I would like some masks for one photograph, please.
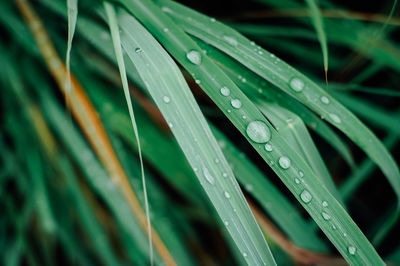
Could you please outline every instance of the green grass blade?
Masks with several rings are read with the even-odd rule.
[[[308,132],[306,127],[300,117],[293,113],[275,104],[262,103],[260,109],[263,113],[271,122],[277,130],[293,148],[299,155],[303,157],[313,170],[317,177],[321,180],[336,199],[343,204],[341,197],[330,175],[328,170],[311,137]],[[295,178],[296,182],[300,182],[300,180]]]
[[[182,27],[187,32],[220,49],[237,60],[250,69],[299,101],[320,115],[326,120],[342,131],[360,147],[364,150],[373,161],[377,163],[391,184],[398,198],[400,198],[400,175],[398,167],[389,152],[371,131],[356,117],[336,100],[308,78],[273,55],[259,47],[255,46],[252,42],[234,30],[218,22],[213,22],[207,17],[180,5],[166,0],[160,0],[159,4],[165,6],[164,11],[175,19]],[[222,31],[225,37],[221,36]]]
[[[290,96],[278,89],[267,83],[260,77],[236,61],[209,45],[198,40],[198,43],[203,50],[205,50],[212,60],[220,66],[229,76],[232,80],[239,84],[245,93],[251,98],[261,103],[264,99],[269,102],[275,102],[301,117],[301,118],[307,126],[313,130],[342,155],[346,162],[353,168],[355,165],[354,160],[348,147],[338,134],[334,131],[322,120],[306,107]],[[242,82],[244,78],[247,82]]]
[[[230,168],[208,126],[188,87],[175,63],[146,30],[129,14],[121,13],[119,24],[122,29],[122,45],[136,67],[147,88],[169,125],[206,192],[239,249],[248,262],[255,265],[262,264],[274,265],[275,263],[263,236],[243,196]]]
[[[284,141],[263,116],[257,108],[225,74],[206,56],[200,53],[201,49],[168,17],[150,1],[131,1],[119,0],[125,7],[143,22],[150,31],[161,41],[164,46],[195,79],[200,86],[242,134],[279,176],[296,198],[309,213],[347,261],[354,264],[372,263],[383,266],[383,262],[374,249],[346,212],[314,174],[306,162]],[[304,172],[305,180],[300,186],[293,181],[293,177],[299,174],[299,170]],[[265,143],[269,141],[274,147],[274,152],[265,151]],[[227,38],[226,42],[235,45],[234,40]],[[163,11],[168,12],[172,10],[164,6]],[[211,23],[215,23],[211,19],[207,19]],[[248,47],[253,47],[250,43]]]
[[[328,62],[328,51],[327,38],[325,33],[323,19],[320,11],[315,1],[316,0],[305,0],[307,4],[311,14],[311,17],[313,25],[317,34],[318,40],[319,40],[323,56],[323,60],[325,75],[325,76],[327,82]]]
[[[136,139],[137,144],[140,163],[142,181],[144,197],[144,201],[147,224],[149,246],[150,258],[150,265],[153,265],[153,257],[152,234],[149,207],[146,184],[146,180],[144,171],[144,167],[141,148],[138,130],[131,100],[130,95],[128,82],[122,50],[119,31],[118,23],[116,15],[114,8],[111,3],[104,2],[104,6],[107,16],[111,34],[112,35],[113,45],[117,60],[123,88],[125,97],[127,104],[132,125]]]
[[[70,57],[72,45],[72,43],[75,31],[78,12],[78,0],[67,0],[68,14],[68,38],[67,42],[66,61],[67,76],[66,79],[66,92],[68,96],[69,97],[70,97],[72,88],[71,83],[70,62]],[[69,100],[67,98],[67,104]]]
[[[214,127],[213,131],[223,152],[234,171],[236,177],[249,194],[253,196],[258,201],[260,205],[275,221],[296,245],[310,250],[322,252],[328,252],[328,248],[324,242],[320,238],[317,233],[301,215],[294,205],[290,202],[260,170],[241,152],[234,145],[226,136]]]

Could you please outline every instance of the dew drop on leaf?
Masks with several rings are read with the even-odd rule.
[[[225,191],[224,194],[225,197],[229,199],[231,197],[229,193],[230,192]]]
[[[325,96],[321,96],[320,101],[321,99],[321,102],[325,104],[329,104],[330,102],[329,98]]]
[[[238,99],[232,99],[231,102],[232,107],[238,109],[242,106],[242,104],[240,100]]]
[[[292,78],[289,83],[291,89],[292,89],[297,92],[301,92],[304,88],[304,83],[301,79],[297,78]]]
[[[356,248],[353,246],[349,246],[348,249],[349,254],[354,255],[355,255],[356,251]]]
[[[222,37],[224,41],[225,41],[232,46],[236,46],[235,47],[238,45],[238,41],[234,38],[233,37],[224,35],[223,37]]]
[[[269,141],[271,137],[271,133],[270,130],[266,124],[262,121],[253,121],[248,124],[248,125],[246,129],[246,132],[249,138],[253,141],[257,143],[264,143]]]
[[[266,145],[265,143],[265,150],[269,152],[271,152],[273,150],[272,145],[267,143]]]
[[[192,50],[187,53],[186,54],[187,59],[192,63],[196,65],[202,64],[201,63],[201,55],[198,51],[194,50]]]
[[[202,170],[205,178],[209,183],[213,185],[215,182],[214,178],[209,171],[208,168],[204,167],[203,168]]]
[[[289,157],[284,156],[280,157],[278,163],[279,161],[279,166],[284,169],[288,169],[290,167],[291,163],[290,159],[288,158]]]
[[[322,204],[323,207],[327,207],[328,206],[328,202],[327,201],[323,201]]]
[[[331,216],[325,212],[322,212],[322,215],[323,219],[327,221],[331,219]]]
[[[306,203],[306,204],[311,202],[312,198],[312,196],[308,190],[303,190],[303,191],[300,195],[301,200],[305,203]]]
[[[224,96],[229,96],[230,94],[230,92],[229,88],[225,87],[223,87],[220,89],[220,93]]]
[[[333,121],[333,122],[337,123],[341,123],[341,120],[339,116],[335,114],[329,114],[329,116]]]
[[[164,96],[163,99],[164,102],[166,103],[170,103],[170,98],[168,96]]]

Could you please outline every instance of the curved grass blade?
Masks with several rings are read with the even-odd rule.
[[[66,98],[67,106],[69,109],[69,102],[71,95],[71,91],[73,88],[71,82],[70,61],[70,57],[72,45],[72,43],[75,31],[78,11],[78,0],[67,0],[68,18],[68,38],[67,42],[66,61],[66,68],[67,72],[66,79],[66,86],[65,84],[66,92]]]
[[[119,24],[122,30],[122,46],[135,65],[149,92],[165,118],[201,183],[203,187],[242,254],[248,263],[256,265],[276,265],[263,236],[243,196],[230,168],[208,126],[177,66],[163,49],[143,27],[132,17],[126,13],[120,13]]]
[[[278,89],[267,83],[260,77],[236,61],[209,45],[198,40],[198,43],[203,50],[205,50],[212,60],[219,65],[236,84],[240,84],[240,86],[247,95],[253,99],[259,102],[266,100],[269,102],[275,102],[301,117],[301,118],[307,126],[313,130],[329,143],[340,154],[353,169],[355,166],[354,160],[348,147],[338,134],[334,131],[322,120],[306,107],[290,96]]]
[[[131,1],[119,0],[125,7],[143,22],[150,31],[161,41],[164,46],[195,79],[200,86],[256,150],[278,175],[296,198],[308,212],[347,261],[351,264],[373,263],[379,265],[384,265],[383,261],[347,213],[318,179],[308,165],[279,135],[251,101],[241,91],[208,57],[201,53],[200,47],[189,37],[168,17],[150,1],[140,0]],[[293,181],[293,177],[298,176],[301,170],[306,177],[300,186]],[[273,152],[269,152],[264,147],[267,142],[273,146]],[[168,7],[164,7],[163,11],[172,12]],[[229,43],[235,45],[234,40],[228,38]]]
[[[136,139],[138,150],[141,172],[142,181],[144,197],[144,201],[147,224],[149,246],[150,258],[150,265],[153,265],[153,257],[152,234],[150,216],[149,207],[146,184],[146,180],[144,171],[144,167],[139,134],[133,109],[129,89],[124,60],[122,52],[121,42],[120,40],[119,29],[115,11],[113,5],[104,1],[104,6],[107,16],[111,34],[112,36],[113,44],[118,64],[120,75],[122,82],[125,97],[127,104],[132,125]]]
[[[319,40],[323,56],[323,60],[325,75],[326,82],[328,82],[327,78],[328,68],[328,48],[326,35],[324,29],[324,25],[322,16],[320,11],[315,1],[316,0],[305,0],[307,4],[311,14],[311,17],[313,25],[317,34],[318,40]]]
[[[321,240],[313,226],[311,227],[309,223],[305,220],[294,206],[256,166],[235,147],[227,137],[214,127],[212,127],[214,133],[223,152],[234,171],[236,177],[249,194],[251,194],[259,202],[261,207],[268,213],[296,245],[310,250],[322,252],[328,252],[328,248],[325,243]]]
[[[302,120],[295,114],[275,104],[261,103],[260,108],[261,112],[268,118],[277,130],[288,142],[299,155],[303,157],[313,170],[316,175],[325,185],[336,199],[345,206],[328,170],[317,149]],[[295,182],[300,182],[300,179],[296,179]]]
[[[326,120],[343,132],[368,154],[368,155],[380,168],[388,179],[399,200],[400,197],[400,175],[398,167],[389,152],[371,131],[356,117],[347,109],[317,85],[305,76],[279,59],[274,55],[257,46],[252,42],[234,30],[205,16],[178,4],[167,0],[159,0],[160,5],[164,5],[164,12],[173,17],[178,24],[186,31],[190,34],[214,46],[223,51],[250,69],[302,103],[320,115]]]

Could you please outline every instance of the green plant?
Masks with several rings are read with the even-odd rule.
[[[396,103],[399,92],[394,89],[400,58],[395,39],[396,0],[386,18],[367,25],[352,13],[338,10],[330,1],[283,1],[259,0],[258,6],[273,7],[273,11],[241,13],[245,23],[227,18],[224,23],[170,0],[120,0],[111,2],[94,0],[66,1],[38,0],[0,3],[0,26],[6,37],[0,47],[1,58],[2,114],[4,121],[1,127],[1,202],[6,214],[1,221],[4,234],[2,245],[7,249],[4,264],[56,264],[58,256],[66,256],[67,263],[116,265],[121,264],[235,264],[266,265],[298,263],[306,264],[346,262],[352,265],[384,265],[384,258],[398,263],[399,242],[387,233],[396,231],[400,210],[400,175],[398,165],[386,147],[394,148],[398,139],[400,121]],[[350,195],[368,182],[373,182],[388,195],[377,200],[381,210],[371,210],[376,219],[364,221],[354,209]],[[270,16],[286,16],[291,24],[274,26],[264,21]],[[361,193],[366,207],[376,188]],[[381,94],[383,103],[369,104],[374,94]],[[372,129],[387,136],[384,142],[379,141]],[[282,61],[281,56],[294,61],[295,68]],[[352,217],[363,223],[363,233]],[[366,121],[371,128],[367,127],[353,112]],[[59,55],[66,54],[65,66]],[[375,163],[383,174],[375,173]],[[265,49],[273,49],[278,56]]]

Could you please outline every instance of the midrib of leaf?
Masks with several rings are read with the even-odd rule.
[[[129,14],[121,13],[119,23],[122,29],[122,46],[135,65],[149,92],[170,126],[172,131],[210,199],[244,257],[250,264],[259,265],[265,264],[270,265],[276,265],[263,236],[243,196],[230,168],[209,128],[184,79],[178,68],[173,61],[145,29]],[[166,96],[169,100],[165,101]]]
[[[118,24],[115,11],[113,5],[107,2],[104,2],[104,6],[107,16],[113,43],[115,53],[117,60],[118,65],[123,87],[125,98],[127,103],[132,126],[135,134],[138,150],[140,165],[144,197],[145,209],[147,224],[149,246],[150,260],[150,265],[153,265],[153,260],[152,231],[150,219],[149,205],[148,200],[145,175],[141,147],[138,130],[134,114],[132,103],[130,96],[128,81],[126,74],[125,64],[124,61],[121,44]]]
[[[346,212],[316,177],[312,171],[302,158],[292,151],[291,147],[277,134],[258,110],[227,76],[203,54],[201,64],[193,64],[186,58],[186,54],[192,50],[197,51],[202,51],[172,20],[167,17],[150,1],[131,1],[119,0],[124,6],[144,23],[146,27],[150,30],[183,67],[197,79],[199,84],[210,97],[239,130],[249,141],[258,152],[277,174],[318,224],[332,242],[349,263],[365,263],[373,261],[376,265],[383,265],[383,262],[377,253]],[[266,153],[263,145],[254,143],[246,134],[247,121],[257,121],[261,121],[267,125],[271,134],[272,143],[276,148],[273,153]],[[231,93],[229,99],[236,98],[242,100],[242,107],[238,110],[232,111],[232,106],[220,95],[219,90],[224,86],[230,87]],[[292,179],[300,169],[313,181],[305,181],[301,187],[293,184]],[[279,167],[277,163],[283,155],[291,156],[292,166],[286,169]],[[321,215],[327,209],[322,208],[324,199],[329,202],[329,211],[331,219],[327,222]],[[307,203],[302,200],[300,195],[306,191],[313,195],[313,200]],[[353,255],[348,249],[352,251],[355,246],[358,253]],[[167,6],[164,11],[171,12]],[[244,121],[243,115],[249,120]],[[208,31],[212,28],[207,26]]]

